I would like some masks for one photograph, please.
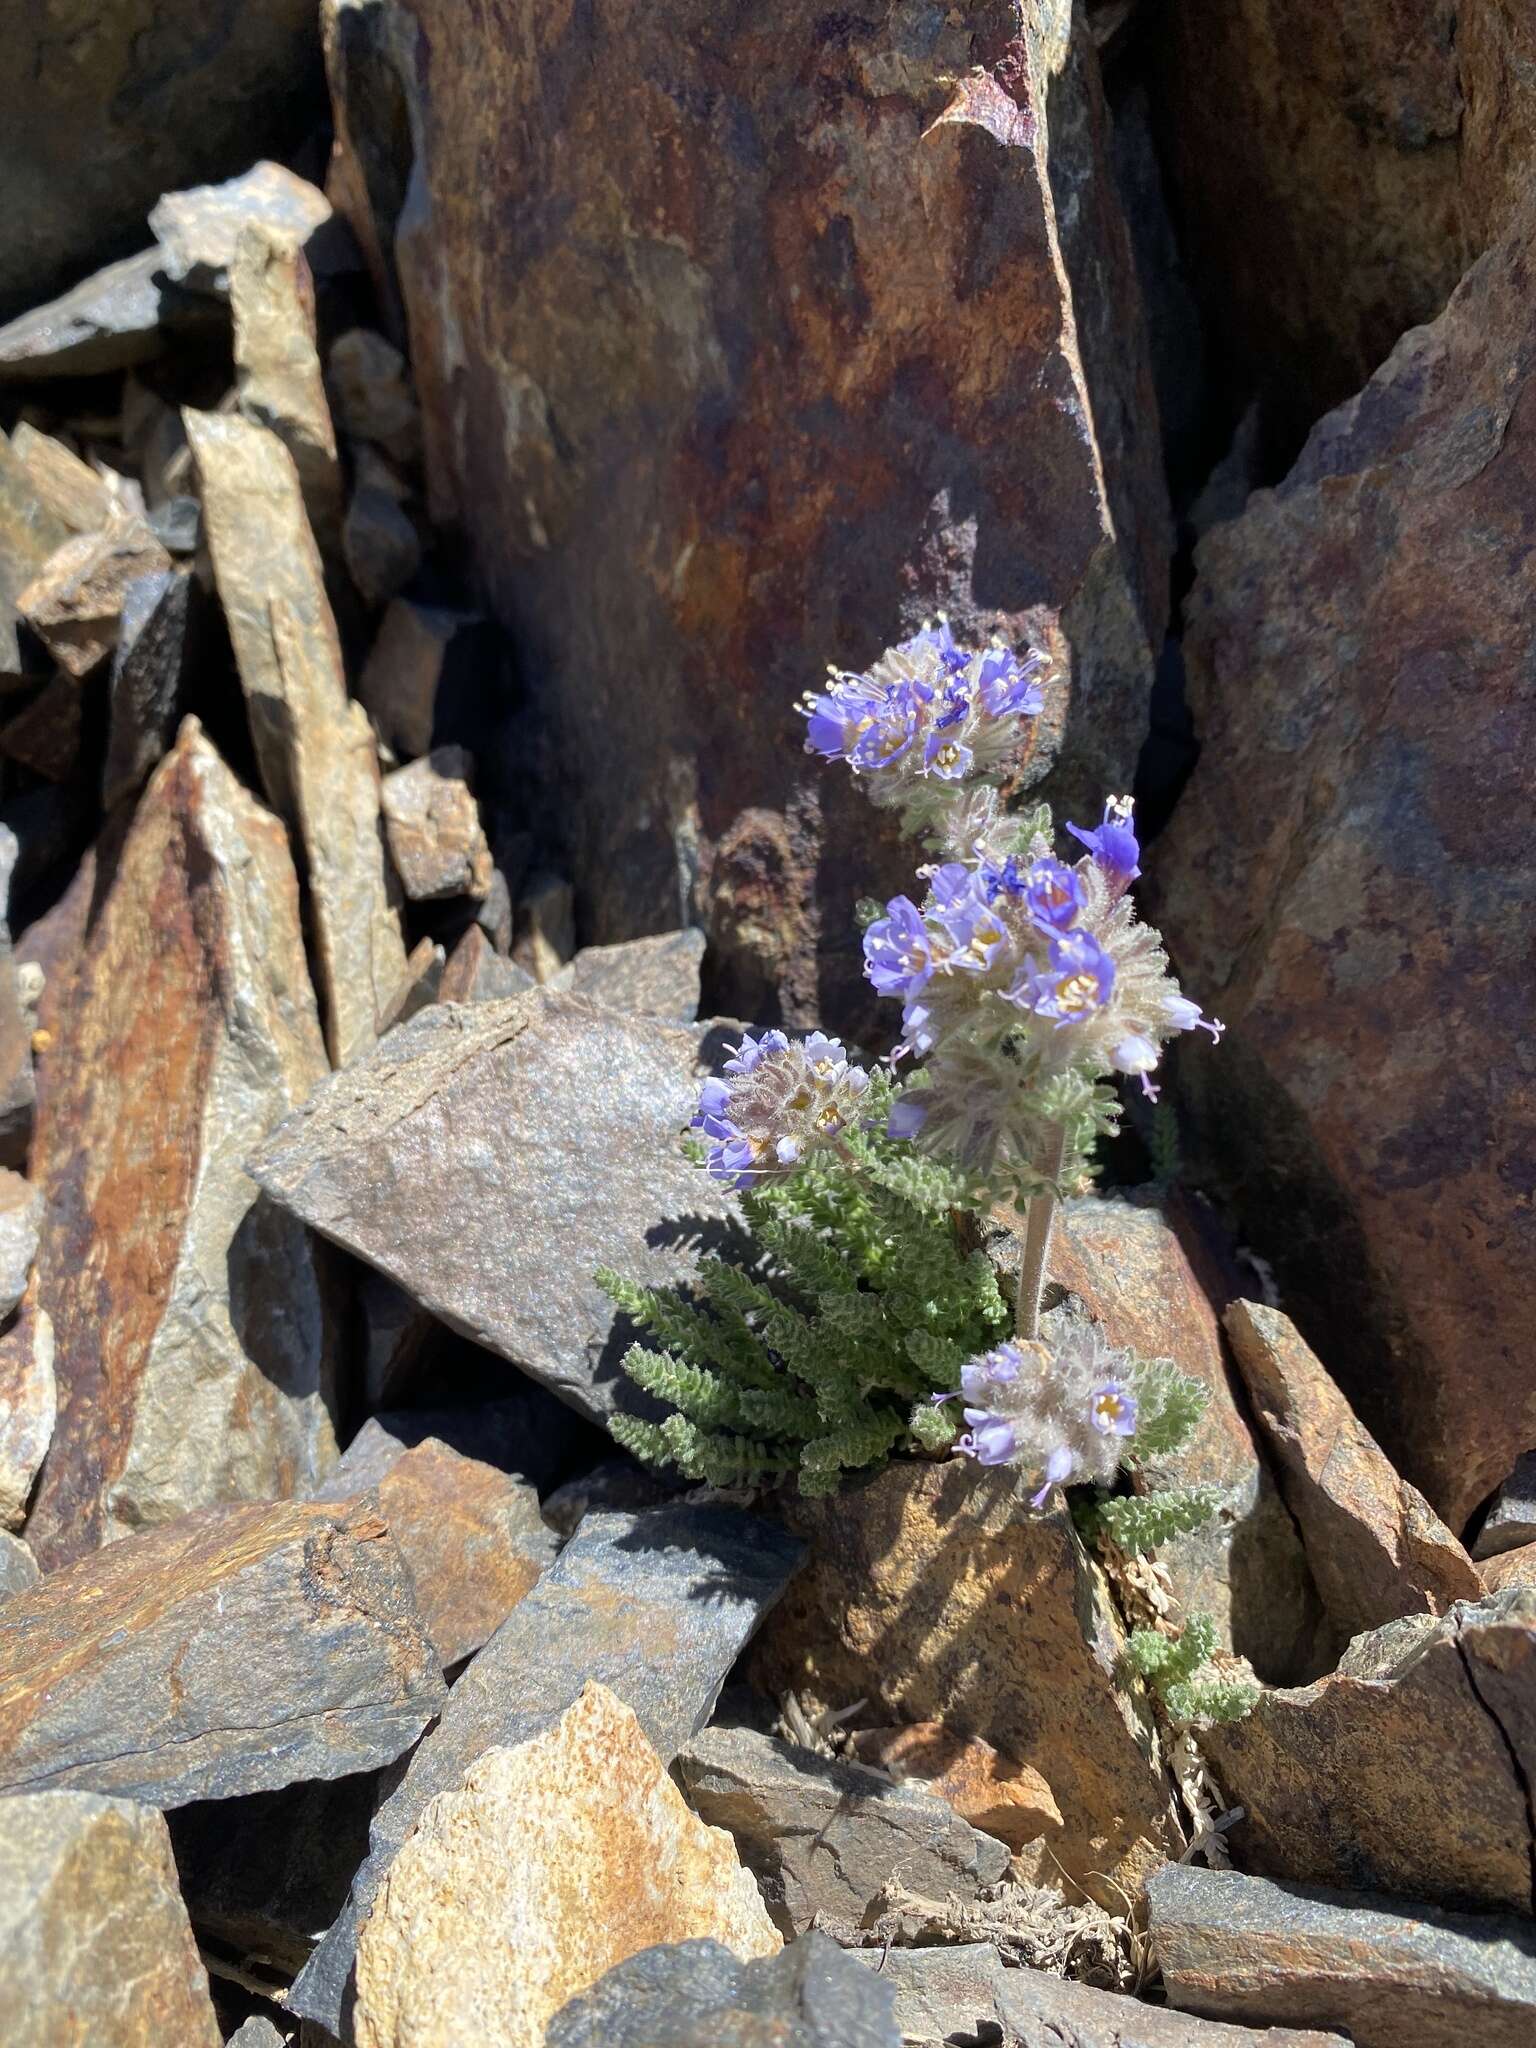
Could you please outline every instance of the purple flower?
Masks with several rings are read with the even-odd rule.
[[[1016,1345],[1006,1342],[966,1363],[961,1372],[961,1392],[967,1400],[978,1403],[985,1399],[989,1388],[1014,1383],[1018,1378],[1022,1361]]]
[[[1198,1028],[1207,1031],[1218,1041],[1226,1027],[1218,1020],[1208,1020],[1193,1002],[1181,995],[1176,994],[1165,998],[1163,1004],[1164,1015],[1176,1031],[1186,1031]]]
[[[1149,1099],[1156,1101],[1160,1091],[1149,1078],[1159,1059],[1159,1051],[1156,1045],[1144,1035],[1132,1033],[1115,1046],[1110,1055],[1111,1065],[1120,1073],[1139,1078],[1144,1092]]]
[[[873,921],[864,932],[863,941],[867,976],[880,994],[905,999],[915,995],[931,977],[935,964],[931,937],[920,910],[908,897],[899,896],[888,903],[886,916]]]
[[[928,878],[931,893],[936,904],[943,908],[969,897],[975,877],[972,869],[962,862],[949,862],[919,871]]]
[[[909,1003],[903,1013],[903,1040],[897,1051],[898,1056],[913,1053],[923,1054],[932,1049],[936,1036],[932,1028],[932,1014],[930,1008],[923,1004]]]
[[[978,677],[977,689],[979,700],[989,716],[999,719],[1010,715],[1035,716],[1043,709],[1044,700],[1035,678],[1041,660],[1033,653],[1027,662],[1021,663],[1010,649],[998,646],[991,649],[983,659]]]
[[[920,1096],[906,1096],[894,1102],[888,1114],[887,1134],[891,1139],[908,1140],[916,1137],[927,1117],[928,1109]]]
[[[1090,1397],[1090,1419],[1093,1427],[1100,1435],[1128,1437],[1134,1433],[1137,1422],[1138,1404],[1135,1396],[1125,1382],[1111,1378],[1095,1386]]]
[[[1054,1018],[1059,1028],[1092,1015],[1111,999],[1115,978],[1114,962],[1086,931],[1073,931],[1051,942],[1048,971],[1029,970],[1009,992],[1010,998],[1033,1010],[1035,1014]]]
[[[1059,1445],[1050,1452],[1045,1465],[1042,1485],[1030,1500],[1030,1506],[1037,1508],[1043,1507],[1053,1486],[1065,1483],[1071,1476],[1073,1468],[1073,1457],[1070,1449],[1064,1445]]]
[[[789,1042],[783,1031],[769,1030],[755,1041],[749,1033],[744,1033],[740,1046],[736,1048],[733,1057],[725,1062],[724,1073],[746,1075],[753,1072],[763,1059],[772,1054],[787,1050]]]
[[[755,1040],[748,1032],[724,1069],[732,1079],[712,1078],[703,1083],[693,1124],[709,1141],[706,1163],[711,1176],[739,1190],[794,1168],[812,1150],[835,1142],[857,1114],[870,1085],[866,1070],[849,1063],[841,1042],[818,1031],[793,1045],[782,1031],[767,1031]]]
[[[910,694],[887,700],[859,736],[849,755],[854,766],[864,770],[878,770],[892,765],[910,748],[917,736],[919,728],[918,706]]]
[[[803,708],[808,721],[806,748],[829,758],[850,758],[862,735],[868,731],[886,700],[885,690],[865,677],[834,673],[834,682],[829,690],[806,697]]]
[[[984,879],[973,871],[965,870],[965,884],[949,893],[934,915],[952,943],[941,964],[947,969],[979,973],[989,970],[1010,936],[990,904]],[[939,873],[948,876],[947,868]]]
[[[1017,1447],[1014,1429],[1006,1417],[984,1410],[967,1408],[962,1411],[971,1429],[958,1439],[957,1449],[983,1465],[992,1466],[1006,1463],[1014,1456]]]
[[[941,614],[936,623],[929,622],[916,634],[898,646],[896,653],[912,659],[931,649],[937,654],[942,668],[947,673],[957,672],[965,666],[970,657],[957,646],[947,619]]]
[[[1052,857],[1047,856],[1034,863],[1024,878],[1023,894],[1032,919],[1039,925],[1048,929],[1065,931],[1071,928],[1084,903],[1084,889],[1081,879],[1074,870]]]
[[[729,1091],[724,1081],[712,1078],[705,1081],[701,1090],[698,1108],[692,1120],[692,1127],[702,1130],[709,1137],[720,1140],[739,1135],[729,1119]]]
[[[972,749],[957,740],[947,738],[936,729],[928,738],[925,749],[925,773],[947,781],[961,781],[971,769],[974,758]]]
[[[1091,832],[1069,823],[1065,829],[1088,848],[1117,895],[1139,876],[1139,847],[1132,820],[1132,804],[1130,798],[1111,798],[1106,801],[1103,823]]]

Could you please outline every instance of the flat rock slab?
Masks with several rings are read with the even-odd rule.
[[[300,247],[291,236],[268,224],[254,222],[240,229],[229,271],[234,355],[240,411],[244,417],[275,431],[295,462],[311,527],[322,550],[333,554],[339,535],[343,489],[335,435],[325,394],[317,343],[313,279]]]
[[[24,1520],[31,1491],[51,1441],[57,1415],[57,1390],[54,1365],[55,1347],[52,1322],[47,1313],[30,1300],[0,1339],[0,1527],[18,1528]]]
[[[189,290],[228,297],[231,272],[241,231],[256,224],[298,248],[330,220],[332,210],[323,192],[283,166],[264,159],[243,174],[219,184],[197,186],[165,194],[149,215],[149,225],[161,245],[163,271],[167,278]]]
[[[706,934],[694,926],[677,932],[608,945],[583,948],[561,973],[557,984],[607,1007],[662,1018],[675,1023],[691,1023],[697,1018],[700,999],[700,969],[706,946]]]
[[[518,1746],[491,1748],[424,1810],[384,1879],[360,1935],[355,2025],[358,2048],[458,2048],[471,2039],[494,2041],[498,2048],[543,2048],[547,2021],[615,1964],[657,1943],[714,1938],[743,1958],[774,1954],[782,1946],[749,1871],[739,1863],[729,1835],[691,1814],[632,1711],[599,1683],[589,1683],[554,1725]]]
[[[880,1894],[892,1878],[923,1898],[971,1900],[1002,1878],[1012,1860],[1005,1844],[968,1826],[942,1797],[912,1785],[892,1784],[880,1771],[831,1760],[744,1727],[702,1730],[679,1754],[676,1767],[685,1795],[703,1820],[730,1833],[745,1864],[755,1874],[775,1924],[787,1939],[816,1925],[843,1940],[868,1929],[886,1908]]]
[[[414,901],[460,896],[484,898],[492,885],[493,863],[470,784],[474,765],[464,748],[444,746],[384,778],[382,804],[387,838],[393,862],[408,896]]]
[[[495,1747],[514,1747],[551,1726],[593,1678],[631,1707],[664,1763],[707,1721],[728,1671],[766,1609],[778,1598],[802,1554],[800,1545],[771,1522],[725,1507],[674,1507],[638,1514],[589,1516],[553,1566],[469,1666],[450,1694],[438,1724],[412,1757],[397,1788],[375,1815],[369,1856],[359,1871],[346,1909],[289,1995],[289,2008],[340,2033],[347,2027],[358,1930],[404,1840],[434,1798],[459,1786],[476,1759]]]
[[[40,1575],[36,1562],[24,1541],[6,1531],[0,1531],[0,1599],[28,1589],[37,1583]]]
[[[1536,1541],[1536,1451],[1521,1457],[1510,1476],[1498,1490],[1473,1547],[1474,1556],[1480,1560],[1488,1560],[1502,1553]]]
[[[298,884],[284,828],[241,787],[191,719],[144,794],[77,963],[45,1019],[55,1028],[33,1145],[33,1176],[46,1201],[34,1293],[53,1325],[60,1416],[26,1532],[45,1569],[74,1558],[105,1540],[222,1500],[285,1497],[314,1482],[336,1459],[328,1402],[334,1365],[334,1291],[326,1250],[259,1194],[243,1159],[328,1071],[302,941]]]
[[[38,1246],[43,1203],[40,1191],[14,1171],[0,1166],[0,1318],[8,1317],[23,1297]]]
[[[1246,1809],[1230,1836],[1234,1857],[1255,1874],[1306,1884],[1400,1895],[1451,1909],[1532,1912],[1534,1826],[1527,1787],[1536,1779],[1536,1591],[1515,1586],[1475,1604],[1458,1602],[1444,1618],[1417,1615],[1355,1639],[1335,1673],[1306,1688],[1266,1692],[1246,1720],[1204,1731],[1201,1744],[1229,1801]]]
[[[0,2001],[7,2040],[33,2048],[211,2048],[220,2048],[222,2036],[181,1895],[164,1817],[149,1806],[78,1791],[58,1790],[0,1799]]]
[[[1330,2025],[1345,2029],[1357,2048],[1527,2048],[1536,2037],[1536,1928],[1529,1919],[1460,1916],[1386,1898],[1307,1891],[1236,1873],[1171,1866],[1148,1882],[1152,1940],[1171,2003],[1195,2013],[1273,2025]]]
[[[445,1697],[436,1654],[417,1616],[409,1573],[375,1505],[367,1501],[344,1509],[290,1502],[203,1510],[60,1569],[0,1609],[0,1790],[78,1789],[117,1794],[163,1807],[279,1787],[302,1779],[331,1778],[388,1763],[415,1739]]]
[[[727,1225],[733,1211],[730,1195],[684,1157],[678,1145],[714,1050],[707,1031],[610,1013],[576,996],[540,992],[500,1002],[430,1008],[391,1035],[368,1059],[333,1077],[254,1157],[250,1170],[279,1205],[382,1271],[448,1325],[516,1364],[597,1421],[633,1396],[618,1367],[625,1344],[612,1305],[590,1277],[599,1265],[662,1287],[687,1278],[692,1244]]]
[[[1464,1548],[1415,1488],[1398,1474],[1287,1316],[1273,1308],[1240,1299],[1230,1305],[1223,1319],[1259,1421],[1280,1468],[1282,1493],[1303,1537],[1314,1580],[1331,1619],[1346,1639],[1412,1613],[1442,1614],[1458,1599],[1477,1601],[1484,1588]]]
[[[891,1991],[825,1934],[812,1931],[791,1944],[776,1957],[744,1962],[716,1940],[697,1940],[646,1949],[616,1966],[550,2021],[545,2048],[718,2048],[725,2042],[732,2048],[903,2048],[893,2016]]]
[[[58,376],[94,375],[123,369],[157,355],[163,347],[161,267],[164,259],[157,244],[98,271],[55,300],[31,310],[0,327],[0,381],[45,379]]]

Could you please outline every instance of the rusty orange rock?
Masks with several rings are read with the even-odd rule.
[[[917,1779],[939,1794],[973,1827],[998,1837],[1016,1851],[1062,1828],[1062,1815],[1047,1780],[1034,1766],[1006,1761],[991,1744],[979,1737],[958,1735],[934,1720],[859,1732],[851,1745],[858,1760],[881,1767],[899,1780]]]

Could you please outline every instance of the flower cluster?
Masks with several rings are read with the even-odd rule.
[[[1062,1114],[1062,1085],[1069,1077],[1085,1089],[1112,1072],[1135,1077],[1155,1100],[1154,1072],[1168,1037],[1197,1026],[1219,1034],[1169,977],[1157,933],[1139,922],[1127,890],[1140,871],[1131,800],[1113,797],[1096,828],[1066,828],[1087,850],[1071,865],[1056,857],[1042,812],[1012,851],[982,842],[969,857],[923,869],[929,890],[922,906],[901,895],[864,931],[865,971],[878,992],[903,1002],[902,1053],[926,1055],[925,1086],[909,1090],[893,1110],[892,1136],[922,1137],[926,1147],[948,1153],[981,1179],[1026,1175],[1039,1149],[1039,1123]]]
[[[1132,1362],[1128,1354],[1111,1349],[1092,1325],[1075,1325],[1055,1346],[1009,1341],[970,1361],[962,1370],[959,1394],[935,1397],[936,1402],[962,1398],[967,1429],[957,1448],[984,1464],[1018,1463],[1040,1479],[1030,1505],[1042,1507],[1054,1486],[1091,1481],[1105,1486],[1113,1481],[1138,1422],[1138,1402],[1131,1383]]]
[[[756,1039],[748,1032],[724,1067],[726,1077],[706,1080],[692,1124],[708,1140],[707,1163],[711,1176],[741,1190],[792,1170],[814,1149],[833,1143],[857,1117],[870,1075],[847,1060],[842,1043],[819,1032],[794,1043],[781,1031],[769,1030]]]
[[[865,675],[832,670],[830,683],[822,692],[808,694],[800,707],[808,722],[806,750],[843,761],[866,780],[866,791],[877,804],[901,808],[911,829],[932,830],[955,809],[962,784],[1001,778],[1018,762],[1021,722],[1039,716],[1044,702],[1039,680],[1046,668],[1045,656],[1033,649],[1021,658],[999,641],[978,652],[958,647],[943,618],[890,650]]]

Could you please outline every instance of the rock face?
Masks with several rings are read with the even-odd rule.
[[[699,1818],[732,1836],[742,1860],[758,1881],[774,1923],[786,1938],[816,1926],[846,1941],[872,1926],[883,1909],[882,1891],[891,1878],[927,1899],[974,1899],[979,1889],[996,1884],[1010,1865],[1004,1844],[969,1827],[941,1797],[920,1788],[893,1784],[875,1770],[832,1761],[748,1729],[715,1727],[695,1736],[676,1761],[684,1793]]]
[[[338,541],[342,506],[342,483],[335,434],[327,404],[316,339],[313,278],[299,244],[276,228],[257,223],[239,231],[229,269],[234,352],[240,408],[243,416],[274,431],[293,457],[311,527],[322,549],[333,551]]]
[[[200,476],[212,560],[243,684],[263,783],[274,808],[297,829],[306,852],[331,1057],[337,1066],[368,1050],[405,973],[405,952],[382,840],[378,769],[371,729],[361,706],[349,700],[336,630],[294,460],[275,433],[248,420],[187,411],[184,420]]]
[[[68,1028],[49,1056],[34,1145],[33,1174],[47,1204],[35,1283],[37,1304],[52,1319],[59,1404],[58,1427],[26,1533],[47,1569],[105,1540],[211,1502],[289,1494],[318,1478],[336,1456],[328,1405],[333,1345],[324,1257],[301,1228],[261,1198],[243,1163],[271,1127],[309,1093],[326,1069],[300,931],[298,889],[283,828],[241,789],[191,720],[145,792],[75,973],[58,992]]]
[[[1415,1616],[1356,1639],[1334,1674],[1307,1688],[1265,1693],[1247,1720],[1206,1731],[1201,1743],[1229,1800],[1248,1815],[1230,1834],[1234,1856],[1244,1868],[1278,1880],[1395,1894],[1457,1910],[1533,1911],[1533,1823],[1527,1792],[1536,1758],[1536,1592],[1516,1587],[1475,1604],[1458,1603],[1446,1617]]]
[[[98,2043],[115,2048],[219,2048],[222,2037],[180,1893],[164,1817],[147,1806],[81,1792],[55,1791],[0,1800],[0,1992],[10,2038],[45,2048]]]
[[[288,1997],[290,2009],[339,2033],[346,2024],[359,1928],[403,1843],[433,1800],[460,1787],[474,1763],[492,1749],[515,1748],[551,1727],[593,1679],[635,1711],[646,1737],[665,1763],[707,1721],[728,1670],[765,1610],[778,1598],[800,1555],[799,1546],[771,1523],[719,1507],[681,1507],[634,1515],[590,1515],[559,1558],[455,1684],[440,1719],[374,1817],[368,1857],[358,1872],[348,1904]]]
[[[1239,2016],[1259,2023],[1343,2026],[1358,2048],[1458,2048],[1472,2040],[1481,2048],[1523,2048],[1536,2034],[1536,1931],[1528,1920],[1459,1916],[1385,1900],[1323,1892],[1307,1893],[1236,1873],[1170,1866],[1148,1882],[1152,1940],[1172,2004],[1216,2018]]]
[[[461,1784],[428,1805],[381,1886],[358,1943],[357,2048],[447,2048],[488,2035],[506,2048],[543,2048],[547,2021],[616,1963],[656,1943],[713,1938],[743,1958],[775,1953],[781,1945],[749,1873],[738,1863],[729,1836],[694,1819],[630,1709],[600,1684],[589,1684],[553,1727],[516,1748],[491,1748],[472,1765]]]
[[[1522,401],[1536,369],[1526,281],[1536,250],[1536,204],[1468,274],[1439,321],[1407,334],[1362,394],[1318,425],[1291,477],[1200,544],[1186,651],[1201,762],[1157,852],[1157,910],[1184,982],[1232,1028],[1218,1055],[1185,1062],[1182,1085],[1216,1131],[1259,1250],[1272,1258],[1303,1334],[1315,1334],[1360,1419],[1455,1532],[1536,1440],[1536,1377],[1530,1373],[1524,1295],[1536,1248],[1536,1211],[1525,1197],[1525,1120],[1508,1106],[1524,1098],[1526,936],[1514,908],[1536,891],[1536,834],[1524,793],[1536,713],[1536,622],[1504,563],[1522,558],[1536,452],[1536,411]],[[1456,1047],[1512,1049],[1497,1100],[1469,1084]]]
[[[1106,1876],[1133,1890],[1142,1872],[1182,1846],[1150,1731],[1116,1675],[1123,1644],[1106,1595],[1064,1512],[1029,1514],[1011,1468],[987,1470],[956,1463],[894,1463],[874,1479],[825,1501],[797,1502],[789,1511],[790,1525],[811,1542],[812,1560],[774,1616],[752,1658],[756,1681],[775,1696],[792,1687],[805,1702],[840,1709],[865,1698],[873,1711],[941,1721],[961,1733],[981,1735],[1007,1757],[1035,1768],[1047,1781],[1064,1821],[1050,1848],[1065,1871],[1087,1889]]]
[[[294,1502],[204,1510],[51,1573],[0,1611],[0,1789],[79,1789],[133,1797],[164,1807],[279,1787],[303,1779],[336,1777],[393,1761],[438,1710],[444,1696],[436,1656],[416,1614],[411,1579],[375,1504],[343,1510]]]
[[[676,1148],[712,1051],[704,1032],[608,1013],[574,996],[538,993],[501,1002],[429,1008],[315,1096],[257,1157],[253,1169],[276,1203],[382,1271],[451,1327],[525,1368],[560,1396],[600,1421],[625,1392],[613,1307],[590,1278],[601,1264],[660,1286],[686,1277],[690,1262],[678,1235],[658,1236],[658,1224],[726,1225],[731,1199]]]
[[[660,1017],[672,1022],[692,1023],[698,1015],[700,996],[700,969],[705,949],[705,934],[695,927],[684,931],[606,946],[583,948],[569,964],[569,985],[574,992],[607,1007]]]
[[[1303,1536],[1312,1570],[1329,1617],[1345,1639],[1413,1613],[1443,1614],[1457,1599],[1477,1601],[1483,1584],[1466,1552],[1414,1488],[1398,1476],[1288,1318],[1278,1310],[1239,1300],[1226,1311],[1225,1324],[1260,1421],[1280,1463],[1284,1494]]]
[[[1160,1558],[1172,1591],[1186,1612],[1205,1612],[1216,1622],[1222,1646],[1248,1658],[1261,1678],[1281,1683],[1311,1678],[1321,1669],[1318,1599],[1298,1533],[1255,1436],[1240,1383],[1223,1344],[1219,1313],[1225,1286],[1201,1248],[1188,1210],[1091,1197],[1066,1204],[1052,1242],[1049,1276],[1080,1298],[1111,1341],[1145,1357],[1167,1357],[1210,1389],[1210,1402],[1195,1435],[1183,1451],[1166,1458],[1147,1475],[1164,1485],[1215,1484],[1223,1489],[1224,1503],[1206,1525],[1165,1548]]]
[[[342,152],[336,189],[381,270],[392,236],[411,330],[433,512],[463,526],[498,617],[538,649],[538,712],[553,725],[546,796],[574,849],[583,928],[604,943],[700,918],[721,950],[725,1007],[753,1016],[776,990],[788,1020],[832,1024],[866,998],[851,921],[854,893],[909,872],[857,793],[800,757],[792,702],[832,661],[862,667],[937,604],[966,632],[1039,630],[1067,665],[1022,774],[1080,805],[1127,778],[1166,609],[1166,513],[1140,301],[1108,165],[1107,126],[1091,42],[1065,0],[960,13],[902,7],[863,19],[795,0],[772,23],[722,22],[715,0],[645,15],[605,6],[568,19],[524,2],[491,34],[439,0],[395,0],[371,10],[330,7],[327,40]],[[390,205],[406,181],[379,143],[385,108],[403,109],[415,158],[407,208]]]

